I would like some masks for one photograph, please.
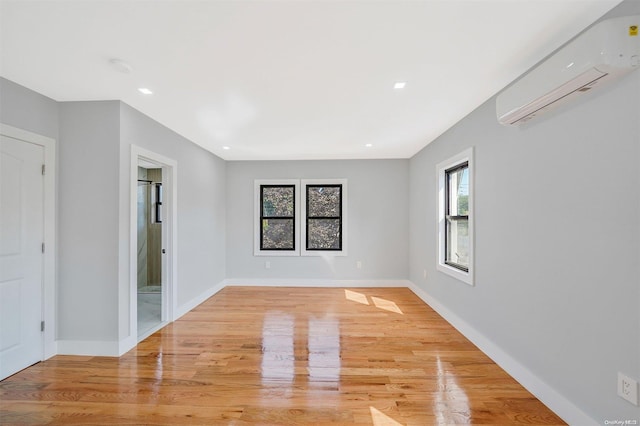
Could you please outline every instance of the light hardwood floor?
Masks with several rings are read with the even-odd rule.
[[[0,382],[0,424],[250,424],[364,424],[384,425],[479,424],[565,424],[554,414],[406,288],[282,288],[228,287],[177,321],[149,337],[121,358],[56,356]]]

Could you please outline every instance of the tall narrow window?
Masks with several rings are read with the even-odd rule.
[[[438,236],[438,270],[471,285],[474,285],[474,245],[473,180],[473,149],[471,148],[437,165],[438,179]]]
[[[295,233],[296,189],[294,185],[260,185],[260,250],[263,251],[271,250],[276,251],[295,251],[296,247],[295,240]]]
[[[445,171],[445,199],[445,263],[466,272],[469,270],[469,175],[468,161]]]
[[[306,251],[317,250],[338,251],[342,250],[342,184],[316,184],[314,185],[306,185]]]

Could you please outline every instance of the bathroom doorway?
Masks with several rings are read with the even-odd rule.
[[[163,290],[162,269],[163,256],[162,237],[163,226],[162,221],[163,189],[162,168],[158,165],[141,159],[138,166],[137,185],[137,322],[137,337],[145,336],[154,331],[162,324],[162,294]]]
[[[177,263],[175,253],[177,235],[177,161],[132,144],[131,149],[130,178],[130,207],[129,316],[129,338],[123,349],[131,348],[175,319],[176,304]]]

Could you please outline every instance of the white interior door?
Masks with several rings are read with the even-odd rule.
[[[43,359],[43,342],[41,329],[42,313],[43,258],[42,249],[44,238],[44,181],[41,168],[44,163],[44,147],[4,136],[0,136],[0,380]]]

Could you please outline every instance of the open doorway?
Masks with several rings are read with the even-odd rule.
[[[174,246],[176,239],[176,184],[177,162],[134,145],[132,145],[131,163],[130,278],[130,336],[139,342],[155,332],[174,319],[176,296],[176,266]]]
[[[162,239],[162,202],[163,198],[162,183],[162,169],[159,165],[140,159],[138,167],[137,190],[137,321],[137,335],[142,337],[162,324],[162,294],[163,290],[162,269],[163,254]]]

